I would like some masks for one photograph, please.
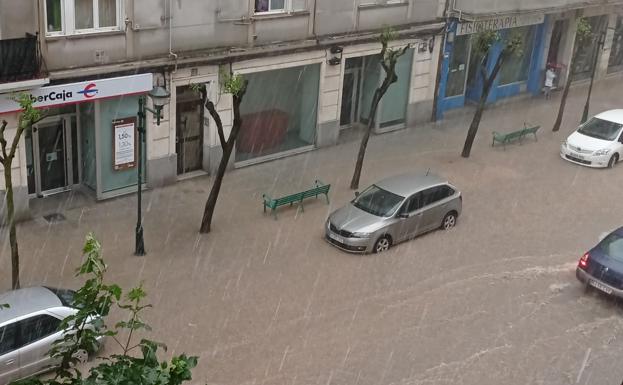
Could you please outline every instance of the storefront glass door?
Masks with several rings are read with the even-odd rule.
[[[176,142],[177,164],[177,175],[198,170],[202,168],[203,154],[203,106],[201,98],[199,94],[191,90],[190,87],[177,87],[176,120]]]
[[[67,169],[65,145],[64,124],[64,119],[53,123],[41,125],[38,128],[39,166],[41,171],[40,176],[41,192],[52,191],[62,189],[67,186]]]
[[[359,70],[347,70],[344,75],[344,81],[342,95],[340,122],[340,126],[347,127],[356,122],[356,115],[358,96]]]
[[[612,41],[612,45],[609,58],[608,67],[608,73],[618,72],[623,70],[623,18],[618,15]]]
[[[379,108],[377,122],[377,127],[381,130],[400,128],[404,127],[406,120],[409,93],[411,82],[412,62],[414,53],[414,49],[408,49],[405,54],[400,57],[396,63],[395,72],[399,80],[391,85],[382,99]],[[385,79],[385,72],[381,69],[381,78]]]
[[[77,167],[78,163],[74,159],[77,155],[77,138],[76,120],[75,116],[52,117],[34,126],[25,136],[27,159],[29,192],[41,196],[68,190],[70,186],[79,181]]]
[[[595,56],[599,54],[598,49],[597,39],[601,31],[604,31],[604,27],[607,22],[607,16],[594,16],[586,18],[586,19],[590,26],[593,38],[586,39],[581,42],[575,42],[579,44],[576,58],[575,59],[573,71],[573,80],[580,80],[590,78],[595,60]]]
[[[470,50],[470,35],[456,36],[450,58],[448,73],[448,77],[446,89],[446,97],[462,96],[465,92],[465,88]]]

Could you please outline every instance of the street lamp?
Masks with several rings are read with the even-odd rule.
[[[138,166],[137,193],[137,221],[135,233],[135,255],[140,256],[145,255],[144,239],[143,235],[142,216],[142,150],[145,142],[146,122],[147,111],[151,112],[157,118],[157,125],[160,125],[161,114],[163,107],[169,103],[170,96],[170,92],[160,86],[156,86],[147,94],[151,99],[154,106],[153,110],[146,106],[146,99],[144,95],[139,96],[138,124],[137,129],[139,138],[137,168]]]
[[[589,89],[581,121],[581,123],[585,123],[587,121],[589,110],[589,106],[593,85],[595,74],[600,52],[604,46],[606,34],[602,31],[598,37],[598,45],[593,59],[594,59],[590,81]]]

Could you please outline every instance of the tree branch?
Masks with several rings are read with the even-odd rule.
[[[4,135],[6,127],[8,123],[6,120],[2,120],[2,124],[0,127],[0,143],[2,152],[2,156],[0,160],[4,165],[5,158],[6,159],[7,158],[6,147],[7,143]]]
[[[382,41],[382,49],[380,54],[381,60],[380,62],[382,67],[385,71],[387,73],[389,73],[389,69],[385,60],[386,60],[386,56],[388,49],[388,42],[384,41]]]
[[[19,124],[15,135],[11,144],[10,152],[7,156],[8,159],[13,159],[15,155],[17,148],[18,147],[20,138],[24,130],[28,127],[23,124]]]
[[[227,142],[224,135],[223,125],[220,116],[216,110],[214,103],[210,100],[206,100],[205,106],[216,124],[220,143],[222,148],[225,149]]]
[[[406,46],[402,48],[398,55],[398,57],[399,57],[403,56],[410,47],[412,45],[408,44]]]
[[[233,97],[233,109],[234,117],[233,126],[227,141],[227,146],[233,146],[233,142],[237,137],[242,124],[242,119],[240,113],[240,106],[242,102],[243,98],[247,91],[248,84],[248,80],[244,80],[244,81],[240,89]]]

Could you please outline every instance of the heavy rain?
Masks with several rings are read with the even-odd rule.
[[[522,385],[621,384],[623,380],[623,204],[618,201],[623,172],[623,1],[363,0],[0,0],[0,195],[0,385],[16,383],[42,384],[377,385]]]

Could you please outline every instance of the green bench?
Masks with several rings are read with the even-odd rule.
[[[501,143],[505,150],[505,145],[516,140],[521,144],[522,139],[527,135],[532,134],[534,135],[535,140],[538,140],[536,134],[540,127],[541,126],[529,126],[524,122],[524,127],[519,130],[507,133],[499,133],[494,130],[493,135],[492,148],[496,142]]]
[[[291,207],[293,203],[298,203],[300,206],[302,211],[304,211],[303,202],[305,199],[314,197],[316,198],[320,195],[324,195],[328,205],[329,201],[328,195],[331,184],[325,184],[319,180],[316,180],[313,188],[278,198],[274,199],[267,194],[263,194],[263,208],[265,213],[267,208],[270,208],[275,220],[277,219],[276,209],[281,206],[289,204]]]

